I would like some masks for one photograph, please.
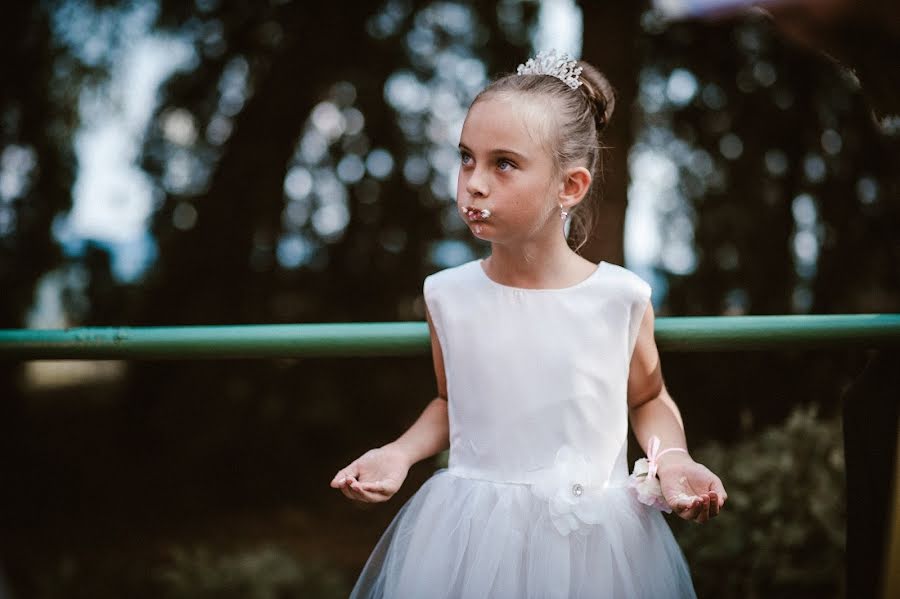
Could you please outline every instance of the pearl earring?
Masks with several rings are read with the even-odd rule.
[[[565,220],[567,218],[568,214],[568,212],[564,210],[562,205],[560,205],[560,216],[562,220]]]

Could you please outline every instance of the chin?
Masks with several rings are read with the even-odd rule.
[[[474,236],[480,239],[486,240],[490,240],[492,236],[489,230],[489,226],[486,226],[482,223],[469,223],[470,230]]]

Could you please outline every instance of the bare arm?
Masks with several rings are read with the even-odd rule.
[[[336,474],[331,483],[332,488],[339,488],[346,497],[366,502],[378,502],[387,500],[398,490],[412,465],[419,461],[432,456],[449,447],[449,428],[446,383],[442,352],[430,315],[426,308],[438,394],[425,408],[413,425],[396,440],[381,447],[368,451]]]
[[[449,447],[449,429],[446,382],[442,351],[439,340],[434,329],[430,314],[426,305],[426,315],[429,328],[434,369],[437,385],[438,396],[429,403],[415,423],[400,437],[389,445],[406,455],[410,466],[421,460],[432,456]]]
[[[677,406],[665,387],[662,374],[660,359],[654,336],[654,314],[652,305],[648,305],[642,320],[630,366],[628,384],[628,397],[629,415],[634,433],[645,452],[649,449],[649,438],[655,435],[660,438],[660,449],[681,448],[687,450],[687,446],[682,418]],[[658,476],[667,501],[681,518],[703,522],[715,516],[724,504],[727,495],[719,478],[704,466],[695,462],[686,452],[669,452],[659,458]]]
[[[652,304],[648,306],[642,320],[630,366],[628,384],[628,397],[629,415],[634,433],[645,452],[648,450],[648,439],[654,435],[660,438],[662,449],[673,447],[687,448],[682,418],[677,406],[669,394],[664,384],[659,353],[654,339],[654,315]],[[684,455],[673,452],[661,457],[660,462],[677,455]]]
[[[447,401],[442,398],[437,397],[428,404],[414,424],[396,440],[384,446],[398,451],[405,457],[409,467],[421,460],[435,455],[449,446]]]

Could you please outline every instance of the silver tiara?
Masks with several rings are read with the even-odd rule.
[[[535,58],[529,58],[526,63],[517,66],[517,74],[522,75],[531,74],[542,75],[551,75],[561,80],[571,88],[576,90],[583,82],[578,78],[583,69],[565,51],[557,55],[555,48],[539,52]]]

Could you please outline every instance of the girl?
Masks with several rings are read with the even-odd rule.
[[[599,169],[600,136],[613,111],[613,93],[606,79],[589,64],[544,52],[482,90],[470,107],[461,133],[457,208],[475,236],[491,243],[491,256],[430,275],[423,284],[438,394],[408,430],[394,442],[367,452],[337,473],[330,484],[353,501],[384,502],[400,488],[411,465],[450,447],[448,468],[437,471],[401,509],[375,548],[353,590],[353,597],[437,598],[614,597],[694,597],[687,564],[659,510],[674,511],[682,518],[703,522],[717,515],[727,497],[720,479],[688,455],[680,413],[664,386],[656,344],[649,285],[626,269],[606,262],[592,263],[577,254],[589,231],[594,198],[588,193]],[[649,456],[629,478],[626,459],[628,421]],[[573,251],[566,240],[567,216],[581,239]]]

